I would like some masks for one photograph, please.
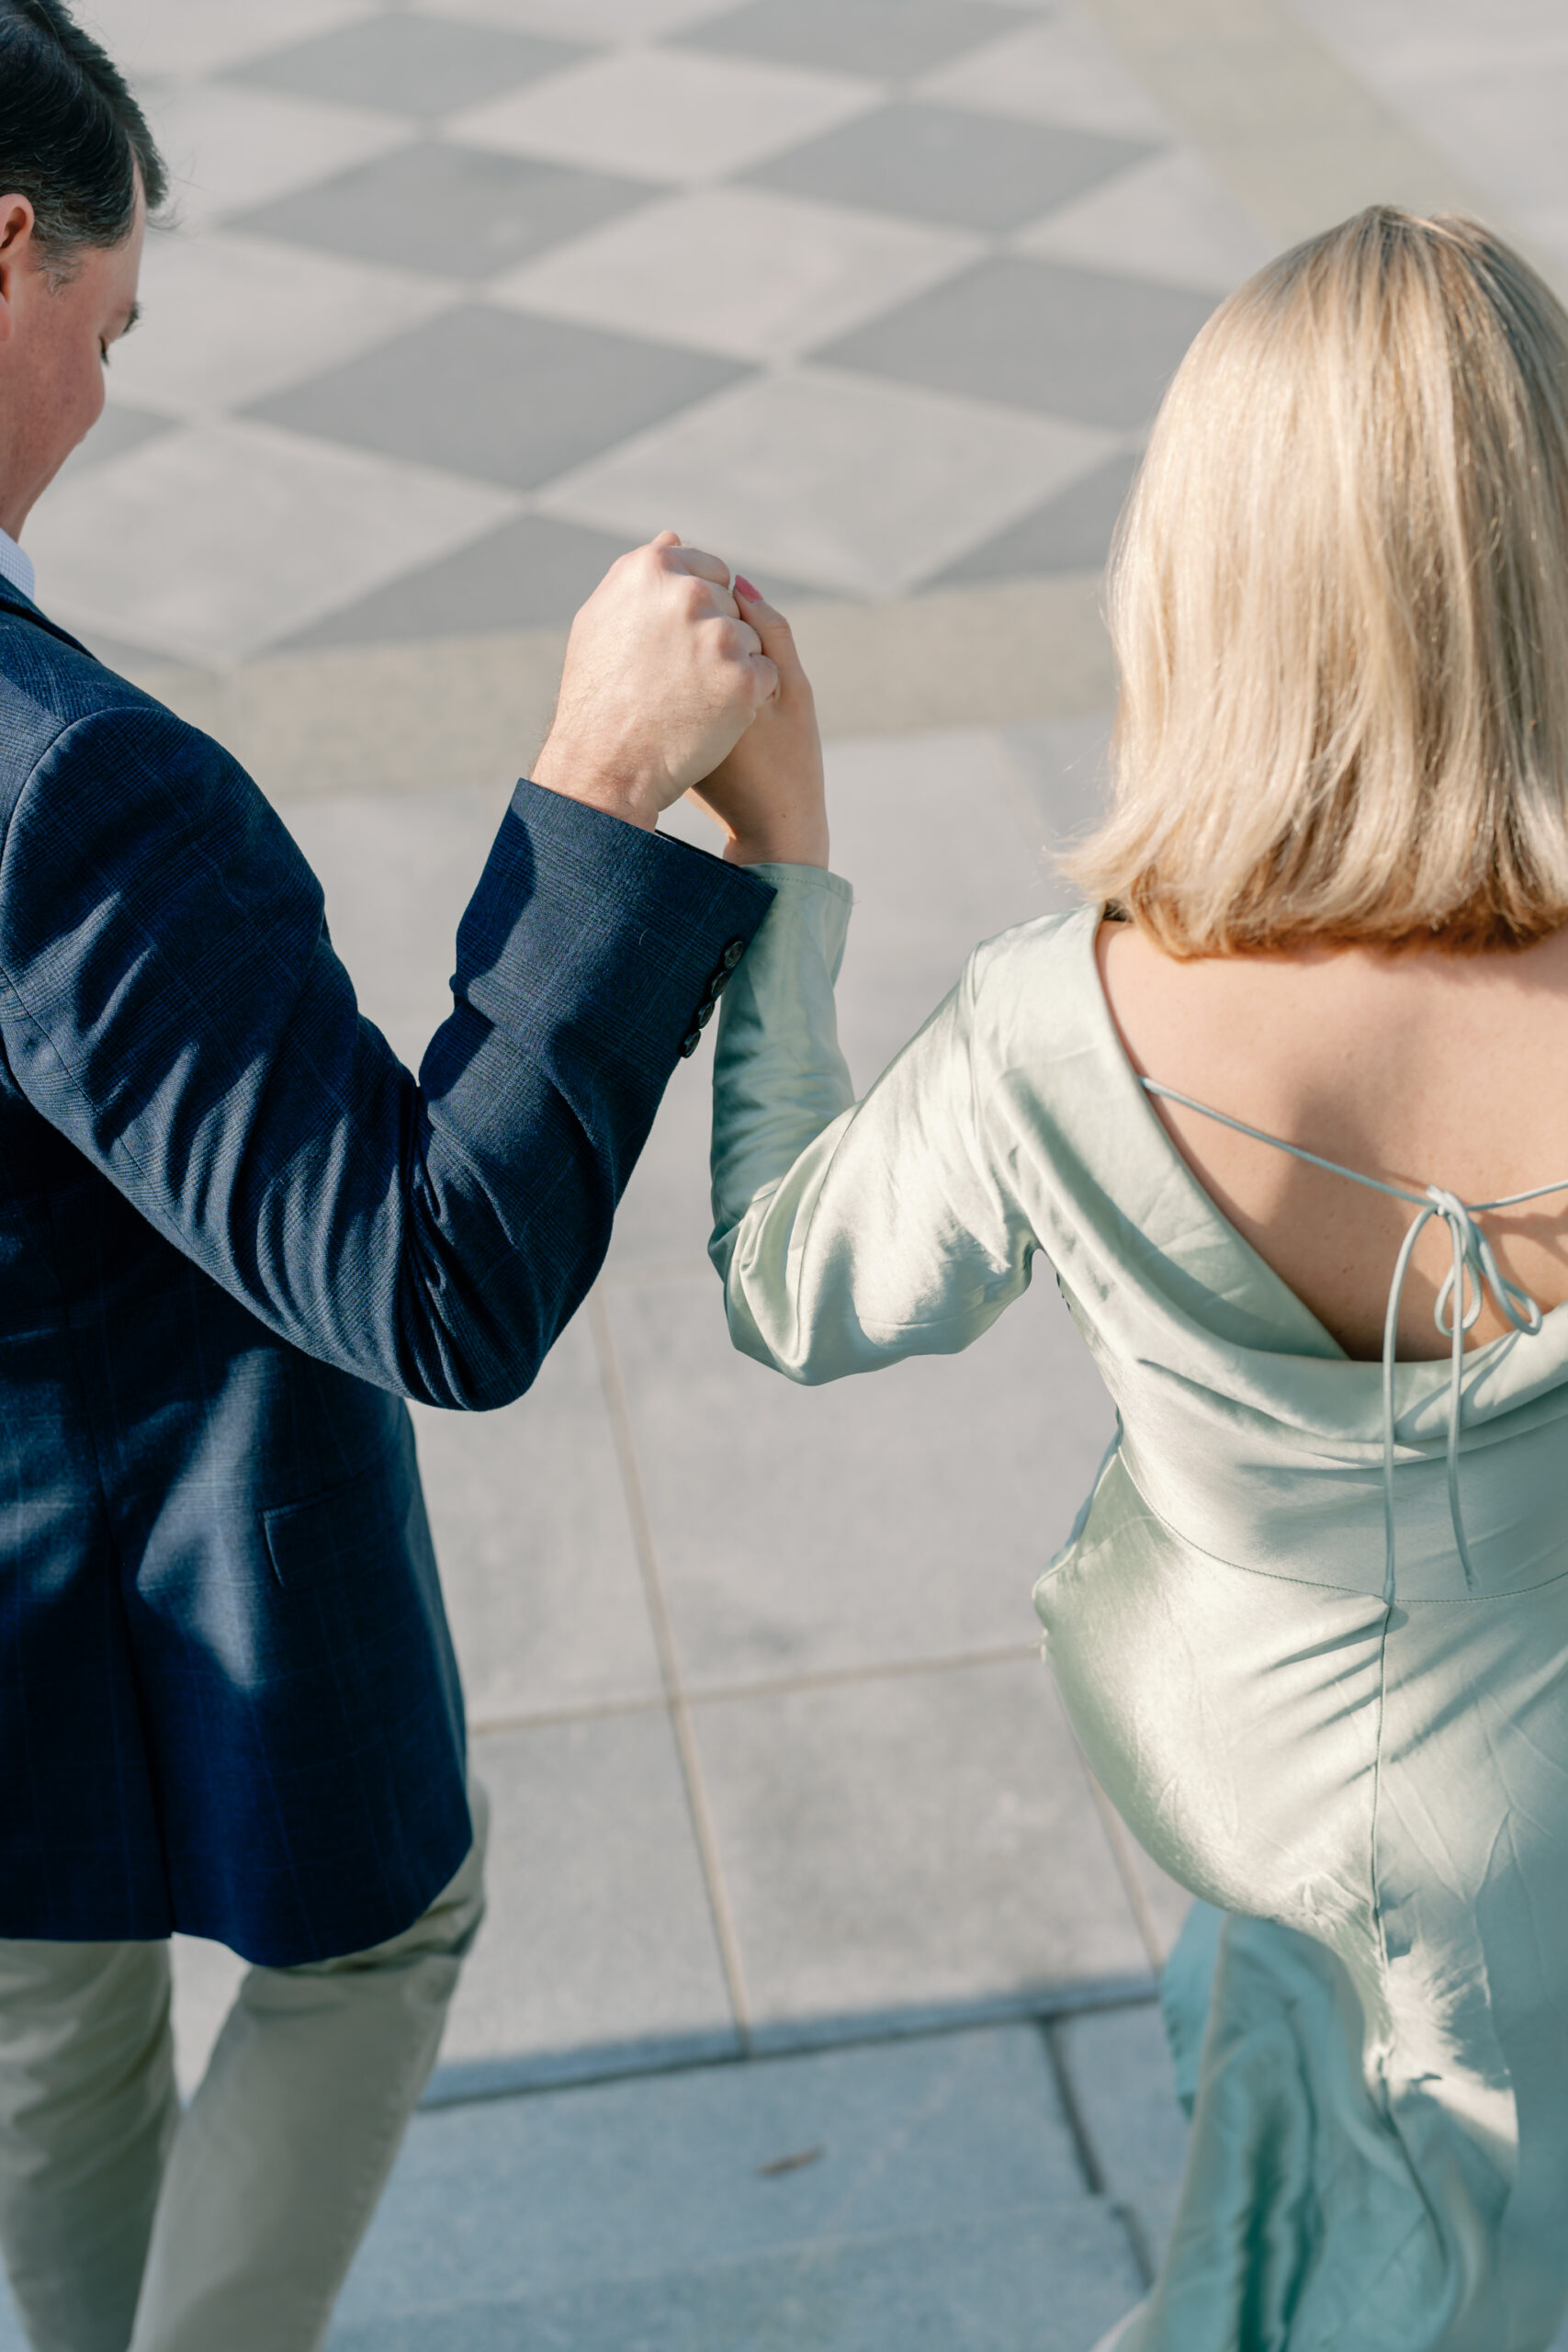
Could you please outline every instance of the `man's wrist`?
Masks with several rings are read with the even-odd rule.
[[[638,781],[619,779],[598,769],[591,760],[573,753],[570,744],[560,744],[548,740],[535,763],[531,781],[546,789],[552,790],[649,831],[656,829],[660,807],[655,795]]]

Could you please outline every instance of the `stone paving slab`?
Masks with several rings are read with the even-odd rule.
[[[1088,2138],[1129,2082],[1146,2141],[1135,2186],[1152,2214],[1170,2200],[1165,2168],[1179,2162],[1179,2116],[1160,2112],[1147,2007],[1108,2015],[1099,2037],[1073,2041],[1055,2051],[1036,2024],[971,2030],[794,2057],[682,2069],[633,2080],[456,2105],[418,2115],[346,2288],[329,2339],[330,2352],[1083,2352],[1143,2290],[1138,2221],[1127,2223],[1127,2182],[1118,2161]],[[12,2305],[0,2286],[0,2352],[27,2352]]]
[[[873,2018],[941,2017],[974,2007],[1025,2008],[1046,1997],[1092,1997],[1107,1984],[1145,1988],[1152,1961],[1054,1688],[1036,1656],[994,1665],[955,1665],[924,1674],[867,1676],[792,1691],[746,1695],[694,1709],[694,1730],[714,1821],[715,1851],[734,1919],[754,2039],[763,2047],[856,2032]]]
[[[1108,2199],[1089,2190],[1043,2034],[1021,2024],[431,2112],[419,2118],[339,2311],[333,2352],[558,2345],[582,2352],[705,2352],[754,2347],[873,2352],[895,2344],[936,2352],[1080,2352],[1136,2298],[1141,2281],[1128,2238]]]
[[[1048,1277],[962,1358],[913,1359],[865,1379],[801,1389],[734,1355],[715,1277],[704,1281],[617,1283],[605,1295],[642,1473],[649,1521],[687,1692],[732,1694],[781,1680],[1004,1654],[1034,1654],[1040,1632],[1029,1598],[1035,1577],[1066,1535],[1115,1426],[1102,1391],[1085,1378],[1081,1342]]]

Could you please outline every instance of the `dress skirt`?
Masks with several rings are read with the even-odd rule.
[[[1546,2352],[1568,2307],[1568,1572],[1524,1589],[1402,1603],[1233,1565],[1198,1551],[1151,1513],[1114,1456],[1077,1537],[1036,1589],[1048,1658],[1092,1768],[1151,1856],[1203,1900],[1168,1973],[1168,2013],[1178,2063],[1196,2058],[1189,2159],[1170,2250],[1148,2306],[1123,2341],[1134,2352]]]

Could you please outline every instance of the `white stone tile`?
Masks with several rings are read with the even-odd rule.
[[[471,1719],[477,1727],[535,1713],[661,1697],[662,1682],[591,1329],[580,1316],[557,1342],[529,1396],[496,1413],[467,1414],[415,1408],[421,1460],[434,1542]]]
[[[736,5],[736,0],[418,0],[417,14],[457,17],[464,19],[584,40],[610,43],[658,40],[724,13]]]
[[[1113,435],[968,400],[820,369],[800,368],[723,392],[553,484],[537,501],[544,512],[643,537],[668,526],[694,541],[797,579],[854,594],[898,594],[1091,467],[1116,445]]]
[[[712,1281],[693,1280],[617,1283],[607,1295],[654,1542],[687,1689],[698,1694],[768,1683],[777,1678],[861,1671],[991,1653],[1031,1654],[1038,1634],[1029,1595],[1042,1565],[1066,1538],[1114,1433],[1114,1414],[1052,1283],[959,1358],[903,1363],[871,1379],[806,1391],[736,1359]],[[901,997],[900,1046],[953,987],[976,940],[1005,926],[972,926],[933,986],[908,988],[897,969],[868,975],[863,956],[847,1043],[863,1083],[889,1057],[860,1050],[869,1032],[887,1037],[886,1004]],[[1031,900],[1029,860],[1013,849],[1019,889],[962,890],[1015,913]],[[876,929],[914,933],[919,915],[890,905],[885,872]],[[924,791],[894,822],[918,826],[932,797]],[[911,937],[904,963],[924,960]],[[690,1170],[695,1193],[704,1173],[699,1159]],[[939,937],[958,927],[938,918]]]
[[[855,212],[784,194],[736,187],[687,193],[656,204],[547,254],[489,289],[491,299],[563,318],[761,360],[788,358],[923,289],[978,255],[982,241],[962,233]]]
[[[1195,152],[1179,148],[1162,153],[1050,214],[1015,239],[1016,250],[1032,256],[1083,265],[1222,294],[1227,293],[1269,257],[1270,241]]]
[[[141,280],[142,322],[111,354],[111,381],[116,396],[182,415],[255,400],[355,356],[402,328],[419,324],[458,300],[457,289],[432,279],[299,247],[224,233],[177,233],[151,243]]]
[[[121,70],[135,82],[147,75],[188,80],[226,68],[247,58],[377,13],[377,0],[87,0],[76,12],[86,29],[102,41]]]
[[[1568,49],[1566,45],[1554,58],[1496,60],[1490,70],[1479,64],[1440,79],[1387,80],[1384,93],[1416,120],[1427,136],[1455,157],[1473,179],[1513,207],[1532,208],[1568,201],[1568,157],[1562,130],[1568,109]]]
[[[692,1717],[760,2041],[767,2047],[828,2020],[898,2016],[980,2001],[1036,2000],[1048,1988],[1110,1978],[1145,1984],[1149,1963],[1058,1697],[1038,1659],[835,1683],[701,1703]]]
[[[1561,0],[1293,0],[1293,9],[1322,39],[1370,78],[1417,81],[1522,64],[1568,52],[1568,32]]]
[[[170,170],[175,217],[186,228],[203,226],[219,214],[279,198],[408,142],[412,127],[385,114],[253,89],[213,83],[164,92],[150,107],[152,126]]]
[[[581,1719],[474,1737],[469,1756],[491,1797],[487,1921],[458,1984],[441,2053],[446,2066],[531,2056],[545,2072],[552,2056],[566,2068],[601,2054],[649,2057],[663,2048],[733,2049],[733,2022],[676,1746],[662,1708]]]
[[[1091,28],[1064,15],[1013,33],[923,77],[916,88],[920,96],[1034,121],[1057,123],[1113,135],[1160,138],[1169,136],[1169,125]]]
[[[447,552],[518,511],[512,495],[413,466],[315,442],[261,424],[222,421],[179,429],[56,487],[28,524],[44,608],[90,635],[96,629],[200,665],[241,660],[414,565]]]
[[[671,51],[626,51],[584,64],[451,118],[447,134],[477,144],[573,164],[685,185],[723,176],[845,121],[876,103],[878,86],[855,77]]]

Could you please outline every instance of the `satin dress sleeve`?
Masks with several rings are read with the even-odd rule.
[[[751,869],[777,896],[724,1001],[716,1042],[712,1172],[715,1228],[709,1252],[724,1281],[731,1337],[738,1349],[803,1384],[819,1384],[916,1354],[954,1353],[976,1340],[1028,1285],[1037,1238],[1021,1201],[1007,1182],[1007,1154],[987,1132],[986,1028],[978,1006],[986,951],[973,956],[951,993],[858,1103],[838,1040],[833,991],[845,945],[852,893],[840,878],[815,867],[764,865]]]

